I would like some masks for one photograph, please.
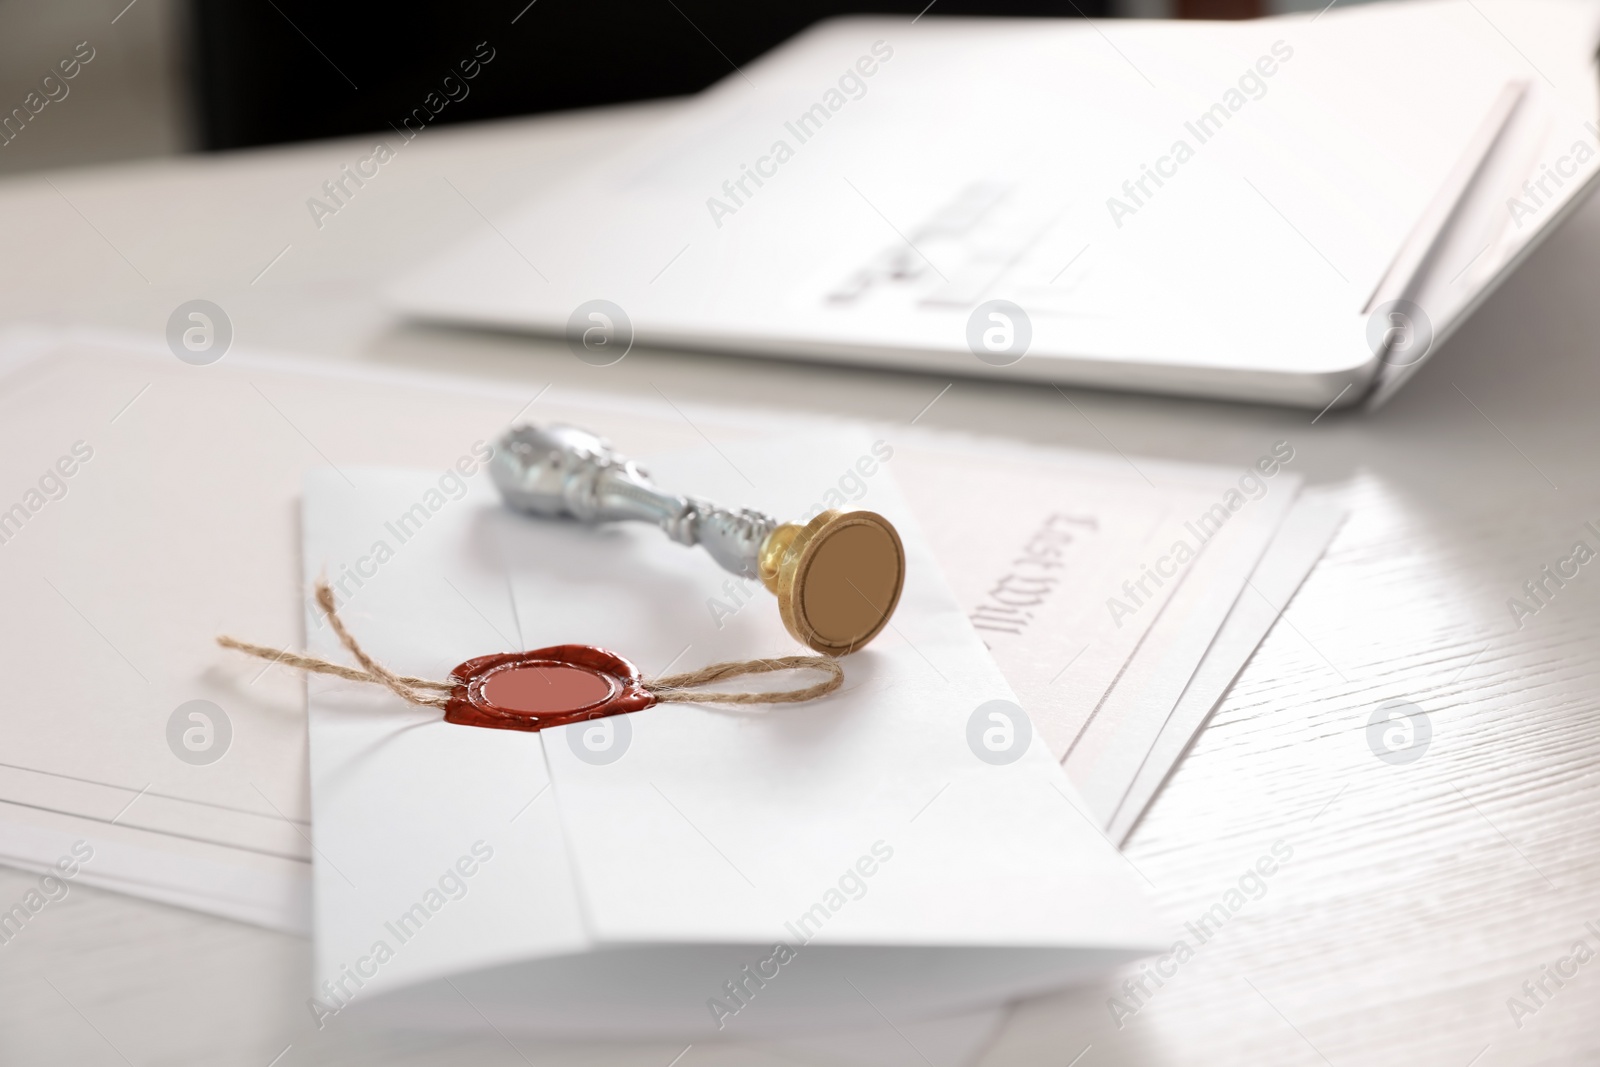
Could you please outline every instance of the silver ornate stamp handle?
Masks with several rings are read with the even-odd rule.
[[[904,580],[905,558],[899,535],[887,518],[870,511],[824,511],[806,523],[782,523],[761,511],[728,507],[659,489],[638,465],[593,433],[572,426],[519,424],[502,435],[488,468],[506,504],[517,511],[546,518],[569,517],[583,522],[640,521],[655,525],[680,544],[703,547],[724,570],[760,582],[777,596],[781,619],[792,636],[820,652],[839,656],[860,648],[880,632],[897,606]]]
[[[652,523],[681,545],[700,545],[726,570],[754,581],[759,578],[760,549],[780,522],[758,510],[725,508],[693,497],[675,495],[657,488],[636,462],[617,453],[606,440],[579,428],[562,425],[540,426],[523,423],[504,434],[490,463],[491,476],[507,504],[517,510],[545,517],[570,516],[586,523],[633,520]]]

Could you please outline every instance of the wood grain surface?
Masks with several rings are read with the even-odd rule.
[[[1583,941],[1599,952],[1600,868],[1600,566],[1585,568],[1534,616],[1516,620],[1506,604],[1524,585],[1600,522],[1600,300],[1600,204],[1591,204],[1528,263],[1384,411],[1323,414],[1135,396],[957,380],[917,424],[1146,456],[1244,466],[1278,439],[1295,445],[1294,468],[1339,494],[1352,515],[1132,837],[1128,853],[1193,951],[1158,988],[1141,967],[1089,988],[1021,1006],[985,1055],[984,1065],[1423,1064],[1462,1067],[1600,1063],[1600,957],[1532,1001],[1522,988]],[[654,389],[723,403],[780,401],[803,410],[909,423],[949,379],[642,350],[612,368],[590,368],[545,341],[399,325],[381,307],[381,284],[444,243],[481,229],[585,155],[637,133],[663,109],[658,105],[426,133],[319,230],[303,202],[368,146],[358,141],[35,177],[0,183],[0,320],[95,324],[158,333],[175,305],[200,295],[224,305],[246,347],[655,396]],[[0,1063],[289,1066],[313,1064],[790,1064],[823,1062],[804,1053],[703,1046],[549,1046],[483,1033],[429,1042],[313,1027],[304,1003],[310,945],[292,937],[77,886],[0,949]],[[1389,699],[1415,703],[1432,733],[1419,759],[1397,764],[1375,755],[1367,721]],[[0,905],[21,897],[33,878],[0,869]],[[1203,942],[1185,929],[1220,904],[1227,917]],[[1274,873],[1241,881],[1265,857]],[[1513,1018],[1511,997],[1536,1009]]]

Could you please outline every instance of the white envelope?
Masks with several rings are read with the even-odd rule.
[[[787,517],[807,515],[847,473],[861,472],[870,489],[858,505],[886,514],[900,529],[909,561],[904,595],[892,624],[870,647],[844,660],[845,688],[818,703],[750,709],[672,703],[595,723],[528,733],[453,725],[374,687],[315,676],[309,683],[318,986],[308,1006],[324,1020],[347,1011],[423,1026],[482,1025],[554,1036],[751,1036],[897,1024],[1060,987],[1164,944],[1136,874],[1087,817],[1061,770],[1038,738],[1006,765],[979,759],[969,727],[980,704],[1015,699],[949,590],[869,437],[850,434],[705,448],[650,465],[662,486]],[[592,643],[630,658],[648,677],[718,661],[802,652],[782,628],[772,595],[723,573],[709,557],[636,524],[592,528],[509,513],[480,479],[452,500],[458,481],[437,473],[346,468],[308,474],[303,500],[303,563],[307,583],[324,574],[343,587],[342,616],[376,659],[404,673],[443,679],[456,664],[481,654],[567,643]],[[348,659],[323,621],[307,616],[308,646],[316,656]],[[732,614],[706,610],[712,596],[738,606]]]

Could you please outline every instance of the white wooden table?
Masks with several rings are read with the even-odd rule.
[[[1294,443],[1297,469],[1344,495],[1353,515],[1133,837],[1128,854],[1151,879],[1175,927],[1201,917],[1278,841],[1293,857],[1160,987],[1134,1001],[1116,980],[1019,1010],[984,1064],[1434,1064],[1453,1067],[1600,1062],[1600,961],[1586,963],[1535,1002],[1521,988],[1584,941],[1599,953],[1600,857],[1600,568],[1587,568],[1519,629],[1506,603],[1600,519],[1600,300],[1600,202],[1548,245],[1387,409],[1377,415],[1303,412],[1073,391],[1073,407],[1052,389],[958,380],[919,423],[1049,443],[1243,466],[1280,438]],[[382,281],[560,177],[578,156],[641,130],[663,105],[426,132],[318,230],[304,201],[371,146],[359,140],[234,155],[13,179],[0,185],[0,320],[96,324],[158,333],[177,303],[204,296],[228,310],[241,346],[654,396],[652,388],[724,402],[784,400],[803,410],[908,422],[948,383],[939,378],[641,351],[611,369],[585,366],[557,343],[401,326],[376,299]],[[304,1001],[310,946],[295,938],[78,886],[0,951],[0,1063],[183,1065],[668,1063],[681,1048],[514,1046],[495,1033],[426,1044],[312,1029]],[[1420,760],[1400,766],[1375,758],[1365,728],[1374,707],[1399,697],[1426,711],[1432,740]],[[689,1049],[680,1067],[757,1061],[706,1045]],[[19,898],[30,878],[0,869],[0,901]],[[1108,998],[1138,1010],[1114,1026]],[[1514,1020],[1508,998],[1537,1009]]]

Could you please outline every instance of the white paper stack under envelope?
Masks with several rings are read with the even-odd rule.
[[[1099,823],[1117,841],[1127,836],[1193,736],[1328,544],[1343,517],[1342,510],[1313,493],[1302,493],[1291,441],[1263,442],[1261,454],[1237,470],[1078,454],[1065,464],[1061,451],[900,432],[895,469],[972,619],[1053,753],[1060,759]],[[972,500],[997,501],[974,515]]]
[[[670,982],[639,961],[637,990],[690,994],[709,1025],[704,968],[760,966],[788,923],[844,895],[784,988],[839,994],[834,958],[867,997],[812,1001],[785,1019],[781,996],[736,1012],[727,1029],[754,1035],[791,1029],[811,1010],[855,1024],[867,999],[904,1025],[953,1028],[940,1047],[969,1049],[997,1017],[981,1005],[1046,987],[1147,944],[1115,896],[1136,897],[1129,873],[1091,823],[1116,841],[1125,834],[1331,536],[1338,512],[1300,493],[1292,443],[1269,442],[1238,471],[699,406],[538,392],[233,355],[204,370],[176,365],[165,350],[87,334],[7,346],[0,385],[0,477],[26,487],[79,439],[93,448],[60,495],[9,531],[0,558],[0,666],[17,690],[0,727],[0,855],[17,866],[43,868],[84,838],[96,848],[81,881],[278,928],[309,932],[312,867],[321,903],[318,979],[354,985],[344,966],[377,972],[377,986],[424,982],[403,1009],[411,1021],[459,1022],[430,981],[449,974],[475,999],[492,991],[464,973],[571,952],[593,962],[696,946]],[[632,715],[633,747],[611,768],[586,765],[556,736],[449,727],[357,685],[313,683],[316,849],[306,782],[303,679],[215,648],[217,632],[339,656],[314,619],[303,624],[305,575],[344,576],[381,538],[395,554],[346,591],[348,621],[383,660],[437,676],[473,654],[587,640],[635,658],[647,674],[793,649],[764,590],[733,598],[715,565],[648,528],[589,531],[499,509],[475,458],[521,409],[527,417],[586,425],[645,461],[662,484],[787,515],[820,506],[875,506],[893,515],[913,547],[914,579],[893,627],[848,664],[848,691],[820,704],[744,715],[668,706]],[[1034,722],[1034,747],[1011,767],[986,764],[967,746],[967,717],[1006,683]],[[228,719],[219,760],[184,760],[171,745],[174,713],[192,699],[212,700]],[[368,932],[434,901],[427,929],[376,965]],[[631,1031],[685,1031],[684,1003],[644,1000]],[[402,543],[384,524],[422,500],[432,517]],[[972,903],[994,877],[1021,895],[997,915]],[[619,1032],[620,1023],[563,1011],[557,1031]],[[957,981],[906,960],[917,951],[962,958]],[[703,764],[669,746],[686,740],[730,757]],[[905,693],[925,693],[920,714],[905,714]],[[1078,793],[1047,770],[1060,757]]]

